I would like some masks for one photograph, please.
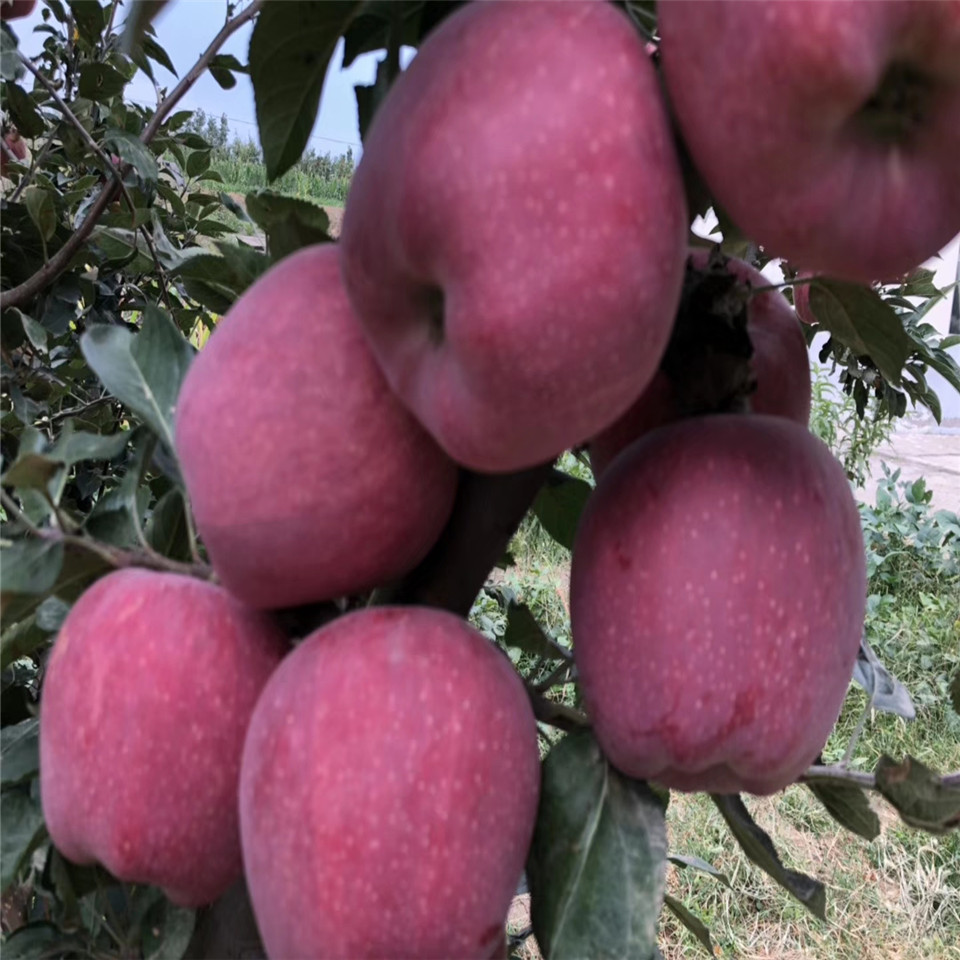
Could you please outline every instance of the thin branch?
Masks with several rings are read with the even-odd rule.
[[[21,305],[45,288],[50,282],[67,268],[118,191],[116,182],[112,181],[103,187],[84,221],[50,260],[34,274],[21,284],[0,294],[0,310]],[[226,23],[197,62],[162,103],[140,138],[144,144],[150,143],[167,116],[207,68],[210,62],[228,38],[257,14],[265,0],[255,0],[245,11]],[[121,176],[130,168],[125,164],[120,170]]]
[[[877,790],[876,780],[873,774],[854,770],[838,765],[832,766],[814,765],[798,778],[798,782],[811,783],[841,780],[868,790]]]

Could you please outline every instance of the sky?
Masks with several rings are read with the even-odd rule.
[[[355,156],[360,154],[360,140],[353,86],[358,83],[368,84],[374,81],[377,60],[384,54],[369,54],[358,58],[347,71],[342,71],[343,41],[338,44],[328,72],[319,113],[308,145],[318,152],[337,155],[352,147]],[[180,77],[191,67],[225,22],[226,0],[174,0],[164,7],[154,21],[157,40],[169,55]],[[250,137],[257,139],[256,118],[252,85],[246,75],[236,74],[237,86],[223,91],[207,71],[183,98],[177,109],[201,109],[216,117],[226,114],[233,134],[244,140]],[[43,22],[40,4],[31,16],[14,24],[23,50],[32,56],[39,52],[45,35],[32,33],[33,27]],[[220,52],[232,54],[245,64],[253,25],[248,23],[227,40]],[[128,98],[152,107],[157,101],[151,81],[139,71],[128,88]],[[154,63],[156,79],[160,86],[171,90],[178,78]],[[402,60],[404,66],[412,57],[413,51],[405,48]]]

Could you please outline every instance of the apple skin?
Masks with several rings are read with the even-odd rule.
[[[6,146],[14,157],[19,161],[24,161],[27,156],[27,148],[26,141],[15,131],[10,131],[4,135],[3,139]],[[8,156],[2,151],[0,151],[0,175],[6,175],[8,164]]]
[[[5,21],[23,18],[29,16],[33,11],[36,5],[36,0],[3,0],[0,3],[0,19]]]
[[[573,547],[571,607],[574,650],[584,701],[605,755],[624,773],[683,791],[773,793],[794,781],[820,752],[838,715],[850,680],[862,633],[866,590],[865,559],[858,511],[843,470],[821,441],[789,419],[755,415],[720,414],[674,423],[641,438],[610,467],[587,506]]]
[[[247,609],[220,587],[189,577],[127,568],[102,578],[81,596],[64,621],[47,665],[42,693],[40,732],[40,789],[46,825],[53,843],[67,859],[80,863],[99,862],[122,881],[157,884],[177,905],[198,906],[217,899],[242,873],[237,794],[243,741],[255,702],[288,646],[283,636],[266,616]]]
[[[752,297],[748,304],[747,329],[754,351],[749,363],[757,386],[748,399],[752,413],[786,417],[804,426],[808,425],[811,406],[811,382],[808,352],[795,312],[781,293],[771,290]],[[684,412],[671,386],[671,381],[663,371],[659,370],[642,395],[626,413],[590,442],[590,460],[595,475],[598,479],[617,454],[636,439],[653,429],[681,418]],[[727,271],[752,288],[770,285],[770,281],[759,271],[743,260],[729,257],[726,266]],[[704,248],[690,251],[690,259],[696,270],[706,270],[710,254]]]
[[[896,279],[938,252],[960,229],[960,0],[917,3],[906,0],[816,0],[781,0],[765,4],[715,0],[709,3],[670,2],[658,6],[662,67],[677,121],[693,161],[718,201],[744,231],[774,255],[786,257],[805,268],[856,282]],[[892,64],[910,72],[908,80],[885,89],[887,108],[867,109]]]
[[[403,575],[418,563],[437,539],[453,507],[457,468],[394,397],[373,358],[342,288],[336,245],[326,244],[300,250],[271,268],[232,306],[192,365],[181,389],[176,417],[176,445],[200,533],[220,581],[246,603],[257,608],[278,608],[320,601],[369,589]]]
[[[443,22],[395,84],[373,121],[347,202],[341,238],[344,282],[393,390],[456,461],[480,472],[507,472],[537,464],[592,436],[626,409],[653,375],[668,339],[681,288],[688,219],[680,170],[658,80],[640,37],[622,12],[608,3],[492,2],[466,5]]]
[[[245,871],[259,928],[269,957],[487,958],[501,946],[507,911],[522,872],[536,816],[539,790],[539,756],[535,721],[524,688],[505,656],[457,616],[436,609],[379,607],[348,614],[312,634],[287,659],[266,688],[250,723],[241,770],[240,811]]]

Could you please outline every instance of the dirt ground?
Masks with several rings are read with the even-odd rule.
[[[904,418],[889,442],[878,449],[870,464],[870,476],[863,492],[872,500],[875,495],[876,481],[884,476],[881,465],[884,461],[892,469],[901,468],[901,479],[910,481],[923,477],[929,490],[933,491],[932,504],[937,508],[960,513],[960,419],[946,420],[939,426],[930,418],[913,416]]]

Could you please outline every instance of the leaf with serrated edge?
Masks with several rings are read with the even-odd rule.
[[[645,783],[624,777],[608,764],[589,730],[571,734],[554,747],[544,763],[540,807],[527,867],[534,931],[542,951],[553,960],[568,958],[651,958],[656,945],[656,928],[665,890],[666,838],[663,808]]]
[[[724,795],[712,794],[712,798],[743,851],[752,862],[763,870],[797,899],[818,918],[825,919],[826,898],[823,883],[807,875],[785,868],[768,834],[756,824],[740,797],[735,794]]]
[[[145,421],[169,448],[173,449],[172,424],[173,409],[179,389],[193,356],[193,349],[170,318],[158,308],[149,305],[145,310],[142,330],[134,336],[127,328],[105,325],[95,325],[88,328],[81,339],[81,349],[90,366],[107,389]]]

